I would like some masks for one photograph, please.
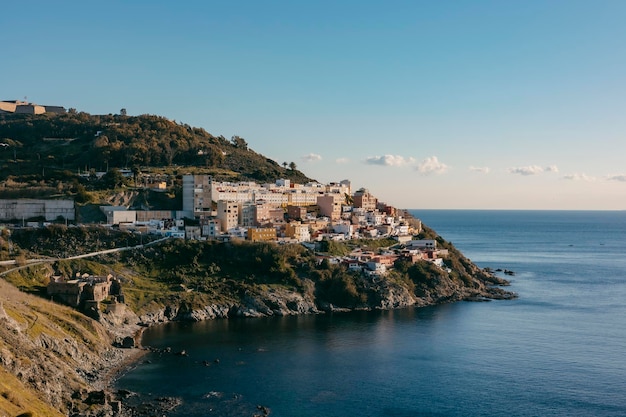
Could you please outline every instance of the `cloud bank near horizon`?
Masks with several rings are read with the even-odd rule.
[[[529,165],[531,166],[513,167],[508,169],[508,173],[515,174],[525,176],[539,175],[545,172],[548,173],[558,173],[559,171],[557,165],[552,165],[545,167],[546,168],[536,165]]]
[[[626,174],[620,174],[616,175],[610,175],[606,178],[610,181],[626,182]]]
[[[490,168],[488,167],[481,167],[469,166],[469,171],[474,172],[485,174],[487,174],[490,172]]]
[[[575,173],[573,174],[569,174],[564,176],[563,178],[567,180],[576,181],[594,181],[596,177],[589,176],[584,173]]]

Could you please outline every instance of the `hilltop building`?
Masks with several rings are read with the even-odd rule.
[[[25,101],[13,100],[8,101],[0,101],[0,114],[6,113],[13,114],[38,114],[51,113],[62,114],[66,113],[65,107],[59,106],[50,106],[38,105],[33,103],[29,103]]]

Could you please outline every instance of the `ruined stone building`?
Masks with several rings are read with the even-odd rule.
[[[121,290],[121,286],[118,280],[110,274],[106,277],[96,276],[85,274],[81,275],[77,273],[75,279],[70,279],[60,276],[53,276],[50,281],[47,287],[47,294],[55,301],[61,302],[76,308],[81,308],[88,304],[98,303],[106,300],[111,296],[117,296],[119,301],[123,301]]]

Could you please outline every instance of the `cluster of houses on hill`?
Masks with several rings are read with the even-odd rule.
[[[333,262],[345,262],[349,268],[383,273],[400,256],[409,257],[414,261],[422,259],[441,265],[445,251],[436,249],[436,241],[415,241],[414,236],[422,231],[421,222],[404,212],[381,202],[366,189],[362,188],[352,192],[350,181],[346,180],[337,183],[323,184],[315,182],[296,184],[286,179],[280,179],[272,183],[261,184],[254,182],[220,182],[207,175],[184,175],[182,183],[182,210],[130,210],[125,206],[101,206],[108,226],[143,233],[175,238],[227,241],[241,239],[252,241],[275,241],[279,243],[300,243],[313,249],[316,243],[325,240],[346,240],[362,238],[393,238],[404,247],[403,253],[375,254],[362,253],[343,259],[333,259]],[[72,201],[28,200],[0,200],[0,220],[14,218],[27,213],[48,219],[63,218],[72,220],[76,218]],[[74,293],[64,295],[61,290],[61,297],[75,297]],[[74,305],[77,301],[65,300],[65,302]]]
[[[402,249],[394,250],[385,250],[380,253],[369,251],[365,251],[360,248],[355,249],[353,252],[346,256],[336,257],[320,257],[320,260],[327,259],[333,264],[342,264],[346,266],[348,270],[359,271],[370,276],[384,275],[388,269],[392,268],[397,260],[402,258],[411,263],[422,261],[426,261],[431,262],[440,267],[444,268],[443,258],[448,257],[448,250],[437,248],[437,244],[435,240],[425,240],[411,240],[402,245]]]
[[[181,211],[152,211],[130,210],[121,206],[106,206],[100,207],[107,217],[107,224],[165,236],[193,239],[245,239],[254,241],[307,242],[314,240],[328,239],[337,240],[360,238],[394,237],[401,241],[410,240],[413,233],[419,233],[421,226],[418,220],[408,221],[402,212],[377,200],[367,189],[360,189],[352,194],[350,182],[346,180],[325,185],[317,183],[295,184],[283,179],[271,184],[259,184],[255,182],[219,182],[206,175],[184,175],[183,180],[183,206]]]
[[[366,189],[362,188],[352,193],[349,180],[324,185],[314,182],[306,184],[295,184],[283,178],[267,185],[254,182],[219,182],[206,175],[184,175],[183,180],[183,211],[139,211],[113,206],[100,207],[107,217],[107,223],[125,229],[171,237],[205,240],[210,239],[225,241],[239,239],[254,241],[275,241],[281,243],[300,243],[312,249],[316,249],[316,242],[324,240],[346,240],[362,238],[394,238],[402,249],[383,253],[356,252],[346,257],[327,257],[331,263],[343,263],[351,270],[360,270],[366,274],[383,275],[400,256],[413,262],[424,260],[443,266],[443,259],[447,254],[447,250],[437,248],[436,240],[415,240],[413,236],[421,232],[421,222],[402,211],[380,202]]]

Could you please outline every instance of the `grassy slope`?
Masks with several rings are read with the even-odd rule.
[[[56,417],[65,415],[52,407],[40,398],[38,393],[27,387],[18,379],[12,374],[0,367],[0,415],[5,416],[16,416],[22,413],[30,412],[35,416],[45,416]]]

